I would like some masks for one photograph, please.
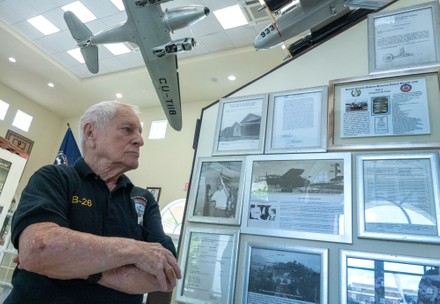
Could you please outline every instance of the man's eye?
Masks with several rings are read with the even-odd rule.
[[[126,134],[131,134],[133,131],[133,129],[129,127],[124,127],[120,129]]]

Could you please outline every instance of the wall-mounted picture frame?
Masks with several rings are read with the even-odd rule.
[[[31,152],[33,147],[34,141],[23,136],[11,130],[7,130],[7,132],[5,138],[15,146],[19,148],[21,150],[29,155],[30,155]]]
[[[159,202],[161,191],[161,187],[146,187],[147,190],[152,194],[156,201],[157,202]]]
[[[415,70],[410,73],[394,73],[333,80],[329,82],[328,151],[335,151],[383,149],[428,148],[440,148],[440,121],[436,118],[440,116],[440,104],[436,101],[440,99],[439,80],[439,68]]]
[[[243,299],[242,303],[311,303],[328,304],[328,249],[321,248],[303,247],[286,245],[281,239],[275,240],[268,243],[249,241],[244,242],[245,248],[246,264],[243,273],[244,276]]]
[[[213,155],[233,155],[262,154],[264,149],[268,101],[268,94],[261,94],[249,96],[224,98],[219,101],[219,107],[214,140]]]
[[[438,66],[440,62],[439,6],[438,0],[390,11],[381,11],[374,13],[368,15],[368,37],[369,73],[377,73],[411,69],[416,68]]]
[[[345,250],[340,250],[340,304],[363,303],[440,303],[440,271],[440,260],[429,258],[413,256],[406,256],[366,252],[361,252]]]
[[[195,166],[194,175],[192,179],[188,207],[188,221],[211,223],[234,225],[239,225],[241,220],[242,200],[242,196],[244,184],[244,175],[245,169],[244,156],[219,156],[213,157],[199,158]]]
[[[358,201],[358,228],[359,237],[392,240],[428,242],[440,243],[440,225],[439,182],[439,159],[438,152],[428,151],[422,152],[367,153],[356,155],[356,162]]]
[[[265,154],[282,153],[321,152],[326,152],[327,146],[327,118],[328,86],[322,86],[318,87],[272,93],[269,94],[268,118],[265,150]]]
[[[206,228],[196,227],[186,228],[183,242],[181,266],[183,277],[178,283],[176,293],[176,299],[179,303],[198,304],[215,304],[220,303],[229,304],[233,304],[237,257],[239,232],[238,227],[233,228],[217,227],[212,226],[211,228]]]
[[[352,216],[351,153],[328,153],[294,154],[251,156],[246,158],[246,172],[241,229],[242,233],[334,242],[351,243],[352,239]]]

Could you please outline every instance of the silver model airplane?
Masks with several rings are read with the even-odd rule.
[[[163,11],[160,4],[173,0],[123,0],[127,17],[127,21],[121,25],[93,35],[86,25],[82,23],[76,15],[70,11],[64,12],[64,18],[71,33],[81,50],[82,55],[90,72],[95,74],[99,72],[98,55],[98,44],[130,42],[138,45],[163,109],[171,126],[178,131],[182,129],[182,119],[180,93],[177,66],[177,53],[192,50],[195,44],[194,38],[185,38],[172,41],[169,33],[184,27],[190,26],[207,16],[211,12],[207,7],[199,6],[188,6],[170,9]]]
[[[309,30],[316,30],[344,15],[350,11],[350,9],[344,5],[345,0],[299,0],[297,4],[284,12],[271,24],[261,31],[254,41],[254,47],[259,50],[269,49],[283,43],[287,40]],[[268,8],[274,7],[279,10],[281,7],[272,5]],[[287,3],[292,1],[283,1]]]

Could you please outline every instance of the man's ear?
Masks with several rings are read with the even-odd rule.
[[[95,146],[95,129],[93,125],[89,123],[86,123],[83,127],[83,134],[85,142],[86,147],[90,148],[94,148]]]

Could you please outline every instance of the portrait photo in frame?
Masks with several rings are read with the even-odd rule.
[[[15,146],[21,150],[29,155],[30,155],[31,152],[33,147],[34,141],[31,140],[11,130],[7,130],[7,132],[5,138]]]
[[[245,257],[246,264],[243,273],[244,276],[243,299],[241,303],[311,303],[328,304],[328,249],[321,248],[303,247],[287,245],[280,239],[272,239],[270,243],[264,242],[248,241],[244,242],[245,250]]]
[[[183,243],[183,252],[180,267],[183,275],[182,279],[178,281],[176,293],[176,299],[179,303],[198,304],[215,304],[220,303],[229,304],[233,304],[237,257],[239,232],[238,227],[233,228],[217,227],[211,226],[211,228],[194,227],[186,228]]]
[[[321,152],[326,152],[327,146],[327,118],[328,86],[319,87],[272,93],[269,94],[269,103],[268,110],[266,142],[265,147],[265,154],[282,153]]]
[[[328,151],[334,151],[384,149],[427,148],[440,148],[440,119],[440,103],[435,102],[440,99],[439,80],[439,68],[416,70],[407,73],[394,73],[342,79],[329,81]]]
[[[246,158],[246,171],[241,228],[242,233],[325,241],[332,242],[351,243],[352,239],[351,153],[328,153],[294,154],[251,156]]]
[[[219,102],[219,107],[215,133],[214,140],[213,155],[227,155],[262,154],[264,149],[268,100],[268,94],[262,94],[250,96],[222,98]]]
[[[439,5],[438,1],[434,1],[403,8],[391,11],[381,11],[374,13],[368,15],[369,73],[377,73],[436,66],[440,64],[440,49],[439,20]]]
[[[440,289],[440,260],[422,257],[387,254],[341,250],[340,253],[340,304],[365,303],[439,303],[440,299],[440,294],[436,291]],[[404,297],[405,302],[401,301]]]
[[[359,237],[391,240],[429,242],[440,243],[440,230],[439,177],[439,159],[438,152],[429,151],[425,152],[418,152],[368,153],[356,155],[356,163],[358,198],[358,211]]]
[[[213,223],[235,225],[239,225],[241,219],[242,201],[242,197],[244,182],[244,175],[245,169],[244,156],[220,156],[214,157],[199,158],[195,166],[194,175],[192,179],[188,207],[188,220],[191,221]]]
[[[161,187],[146,187],[147,190],[152,194],[156,201],[157,202],[159,202],[161,191]]]

